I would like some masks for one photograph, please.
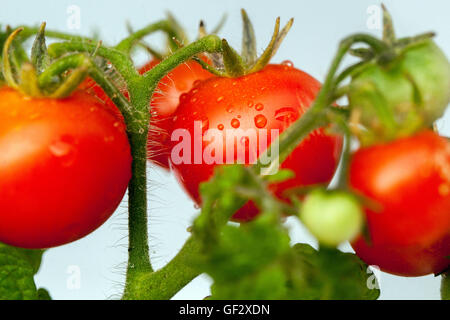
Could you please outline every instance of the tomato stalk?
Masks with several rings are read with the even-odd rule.
[[[338,86],[346,77],[350,75],[349,69],[344,70],[342,74],[335,77],[342,60],[354,44],[359,43],[364,43],[368,45],[376,52],[382,52],[385,48],[385,44],[381,41],[372,36],[365,34],[355,34],[344,39],[340,44],[336,55],[333,60],[325,81],[318,95],[310,108],[306,111],[304,115],[283,132],[278,139],[279,150],[278,159],[273,160],[271,165],[277,165],[283,162],[287,157],[301,142],[309,133],[315,129],[328,125],[330,121],[327,115],[327,108],[331,107],[336,97],[335,93],[338,91]],[[266,158],[273,152],[272,147],[269,147],[265,153],[259,159]],[[264,167],[260,161],[253,168],[259,172]],[[270,168],[265,168],[265,170],[270,170]]]
[[[61,43],[55,43],[48,47],[49,54],[54,57],[59,57],[69,53],[80,52],[62,58],[42,78],[43,82],[51,78],[51,74],[77,64],[82,60],[87,58],[86,53],[95,54],[107,60],[123,79],[127,86],[129,99],[105,76],[103,71],[91,61],[89,72],[90,76],[97,82],[116,105],[124,116],[131,148],[132,158],[132,178],[129,185],[128,203],[129,207],[129,252],[126,282],[123,299],[162,299],[171,297],[200,273],[194,270],[185,259],[194,255],[195,247],[193,240],[188,241],[177,257],[166,266],[157,272],[153,272],[149,254],[147,222],[147,173],[146,169],[148,132],[150,117],[150,101],[158,82],[174,68],[200,53],[213,53],[222,51],[222,41],[215,35],[206,36],[177,51],[145,74],[141,75],[137,72],[129,55],[129,51],[136,42],[144,36],[157,30],[170,31],[167,23],[161,22],[145,28],[131,35],[113,48],[105,47],[79,40]],[[167,274],[172,274],[171,280],[167,280]]]

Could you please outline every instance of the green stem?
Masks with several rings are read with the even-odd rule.
[[[165,266],[161,269],[155,272],[142,274],[133,282],[130,285],[125,292],[123,298],[125,300],[134,300],[138,299],[153,300],[167,300],[172,298],[176,293],[201,274],[201,270],[195,266],[199,258],[199,243],[194,237],[190,237],[186,242],[183,247],[173,259]]]
[[[178,260],[176,259],[170,263],[158,273],[154,273],[150,263],[148,243],[146,174],[147,152],[148,126],[150,119],[150,98],[160,79],[180,64],[184,62],[192,56],[202,52],[216,52],[221,50],[219,37],[210,36],[201,39],[179,50],[150,71],[143,77],[132,79],[127,82],[131,105],[133,106],[131,117],[133,122],[127,123],[133,160],[132,167],[132,177],[129,187],[129,257],[125,289],[123,299],[157,299],[170,296],[174,294],[195,277],[189,265],[185,264],[186,260],[183,251],[178,255]],[[193,251],[189,242],[185,251]]]
[[[124,78],[127,83],[140,77],[139,74],[134,66],[133,61],[124,53],[115,49],[106,47],[98,47],[97,44],[75,41],[70,42],[56,43],[51,44],[48,48],[49,55],[55,58],[70,52],[85,52],[91,54],[96,52],[96,55],[103,57],[111,63],[120,75]]]
[[[450,271],[447,272],[442,274],[441,277],[442,277],[441,284],[441,299],[444,300],[450,300]]]
[[[87,42],[94,41],[88,37],[84,37],[76,35],[69,34],[57,31],[50,30],[46,30],[45,33],[46,36],[51,38],[72,41],[83,41]],[[23,32],[21,34],[20,38],[24,41],[31,37],[39,32],[39,27],[35,27],[21,26],[22,29],[23,27]]]
[[[213,53],[222,52],[222,41],[218,36],[214,35],[208,35],[178,50],[169,57],[157,65],[145,74],[144,76],[148,85],[151,87],[152,92],[161,79],[169,73],[172,69],[190,59],[196,55],[204,52]]]
[[[281,134],[278,139],[278,145],[279,151],[276,157],[271,154],[275,151],[272,146],[277,144],[272,144],[266,151],[261,158],[272,160],[268,168],[260,161],[255,164],[254,169],[259,173],[263,167],[265,170],[272,171],[270,166],[276,166],[280,165],[311,131],[328,124],[328,120],[324,111],[333,104],[336,85],[335,76],[343,58],[353,44],[360,42],[366,43],[376,51],[380,51],[384,50],[385,46],[381,41],[372,36],[364,34],[355,34],[344,39],[340,44],[336,55],[332,62],[331,66],[324,83],[312,106],[306,111],[304,115]]]
[[[116,49],[123,52],[128,54],[131,50],[134,44],[136,44],[140,40],[146,36],[157,31],[163,31],[167,34],[169,38],[173,38],[173,37],[177,38],[178,34],[172,27],[170,23],[166,20],[163,20],[156,23],[150,25],[142,29],[137,31],[132,34],[127,38],[121,41],[116,47]]]

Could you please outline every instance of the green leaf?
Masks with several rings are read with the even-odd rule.
[[[344,253],[336,249],[321,249],[318,251],[306,244],[296,244],[294,247],[296,257],[295,260],[296,269],[300,270],[299,275],[293,277],[293,287],[298,288],[297,293],[304,292],[305,296],[301,298],[310,299],[333,300],[337,299],[342,300],[346,299],[357,300],[374,300],[378,298],[380,293],[379,289],[375,288],[369,288],[368,281],[374,276],[371,272],[367,273],[368,267],[357,256],[351,253]]]
[[[287,292],[287,279],[283,269],[280,265],[273,265],[247,277],[244,277],[237,281],[215,282],[211,289],[212,295],[210,299],[213,300],[272,300],[285,299]]]
[[[43,252],[42,250],[30,250],[17,248],[5,245],[0,243],[0,300],[34,300],[39,298],[45,296],[49,297],[48,293],[44,295],[42,289],[39,294],[34,281],[34,276],[39,269]]]
[[[37,292],[37,299],[40,300],[52,300],[52,299],[48,291],[44,288],[39,288]]]

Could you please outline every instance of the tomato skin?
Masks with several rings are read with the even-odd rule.
[[[0,242],[15,246],[33,249],[55,247],[80,239],[95,230],[111,216],[123,198],[131,175],[131,155],[124,124],[115,113],[84,91],[78,90],[69,98],[57,100],[28,98],[9,88],[3,86],[0,91]]]
[[[211,73],[205,70],[196,61],[187,61],[174,69],[165,77],[159,83],[155,91],[151,101],[152,119],[149,133],[148,156],[151,161],[166,169],[169,169],[169,158],[170,152],[167,146],[170,141],[170,135],[169,135],[172,118],[176,111],[179,104],[180,96],[191,89],[196,81],[204,80],[213,77]],[[158,60],[152,60],[138,71],[142,74],[150,70],[161,62]],[[203,59],[207,62],[206,58]]]
[[[450,262],[446,257],[450,255],[450,143],[445,139],[430,131],[424,131],[412,137],[400,139],[390,143],[361,149],[354,154],[350,168],[350,183],[353,189],[378,203],[381,208],[373,209],[366,209],[367,222],[371,241],[370,245],[361,236],[353,245],[355,251],[366,263],[376,265],[386,272],[404,276],[419,276],[442,271],[450,266]]]
[[[179,106],[172,127],[172,131],[180,128],[188,130],[192,137],[194,136],[193,121],[201,121],[211,129],[231,130],[244,129],[254,129],[259,137],[267,130],[267,139],[268,145],[276,136],[271,135],[270,129],[278,129],[280,133],[301,116],[312,102],[320,89],[320,83],[306,73],[287,65],[268,65],[264,70],[239,78],[213,78],[200,82],[187,94],[181,97]],[[282,194],[284,190],[293,187],[329,182],[334,174],[338,161],[343,140],[339,137],[326,135],[321,128],[313,132],[297,147],[281,167],[293,170],[296,177],[283,182],[271,185],[271,189],[278,197],[287,200]],[[198,204],[202,204],[198,189],[200,183],[208,180],[213,174],[214,167],[220,163],[208,164],[204,161],[200,164],[176,163],[172,157],[171,161],[173,171],[190,196]],[[248,221],[257,216],[258,210],[253,203],[249,202],[232,217],[234,221]],[[227,149],[236,147],[236,143],[224,142],[224,158]],[[258,146],[257,156],[266,149]],[[248,150],[245,163],[249,163]],[[195,152],[193,142],[191,154]],[[172,147],[179,143],[173,142]],[[202,152],[206,149],[204,144]],[[235,160],[237,156],[234,150]]]

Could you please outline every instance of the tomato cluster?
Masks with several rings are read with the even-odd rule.
[[[294,174],[285,181],[269,184],[269,191],[284,204],[292,204],[286,193],[288,189],[317,185],[325,187],[306,196],[300,217],[323,245],[334,246],[349,239],[358,256],[368,264],[376,265],[385,271],[402,276],[417,276],[442,273],[449,268],[450,244],[450,142],[428,128],[442,115],[450,99],[450,69],[446,57],[432,41],[428,40],[403,47],[405,40],[377,59],[369,59],[354,73],[346,92],[350,105],[346,120],[352,117],[357,120],[353,136],[359,139],[361,147],[350,156],[346,189],[331,193],[324,190],[335,174],[341,157],[344,138],[327,127],[315,127],[277,168],[288,169]],[[84,237],[105,222],[117,208],[124,195],[131,177],[132,159],[124,117],[99,85],[89,78],[65,99],[53,99],[40,96],[31,98],[5,85],[0,90],[0,242],[26,248],[46,248],[61,245]],[[199,186],[211,178],[217,166],[236,163],[251,165],[271,146],[277,137],[308,112],[321,91],[321,84],[311,76],[293,66],[291,62],[270,65],[264,56],[243,68],[240,62],[250,60],[251,56],[236,58],[228,47],[238,73],[221,77],[204,69],[198,61],[191,60],[177,67],[159,82],[149,107],[151,117],[148,138],[148,159],[173,173],[196,204],[202,206]],[[260,214],[257,206],[251,200],[233,215],[232,220],[244,223],[254,220]],[[138,71],[144,75],[162,61],[153,59]],[[278,30],[269,50],[276,50],[285,33],[277,38]],[[203,62],[213,69],[213,63],[204,56]],[[336,111],[331,100],[326,107],[331,111]]]

